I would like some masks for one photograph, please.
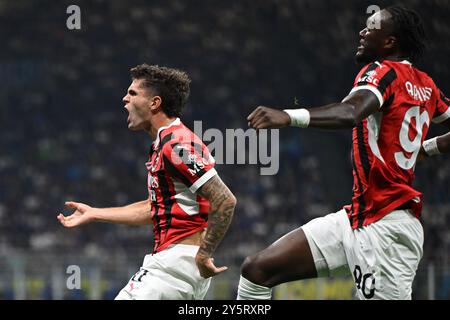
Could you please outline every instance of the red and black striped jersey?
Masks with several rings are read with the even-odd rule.
[[[180,240],[207,227],[209,204],[208,200],[195,193],[201,186],[216,174],[214,167],[215,162],[209,151],[202,141],[177,118],[170,126],[160,128],[157,135],[157,139],[153,142],[149,156],[149,160],[146,164],[148,172],[148,187],[151,204],[151,214],[153,222],[154,240],[153,253],[161,251],[171,244]]]
[[[450,102],[439,90],[431,78],[425,73],[418,70],[407,61],[397,62],[385,60],[381,62],[375,62],[364,66],[357,76],[351,93],[360,90],[370,90],[375,94],[380,103],[380,110],[366,118],[353,129],[352,140],[352,151],[351,155],[354,179],[352,204],[346,207],[352,228],[358,228],[373,223],[397,208],[411,208],[416,217],[420,217],[422,206],[422,194],[413,188],[414,170],[418,153],[427,133],[431,120],[438,123],[450,118]]]

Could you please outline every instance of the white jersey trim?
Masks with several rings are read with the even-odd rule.
[[[208,171],[196,181],[193,185],[189,187],[189,190],[193,193],[194,193],[204,184],[211,178],[217,174],[217,171],[213,168],[212,168]]]
[[[383,115],[379,115],[378,121],[374,114],[367,116],[368,141],[372,152],[379,160],[380,160],[384,163],[386,162],[385,161],[381,154],[377,141],[378,141],[379,132],[380,128],[381,116]]]
[[[432,122],[435,123],[441,123],[446,120],[450,118],[450,106],[444,113],[439,116],[432,119]]]
[[[156,138],[154,142],[154,147],[157,148],[159,144],[160,140],[160,134],[163,130],[175,125],[180,125],[181,123],[180,117],[179,119],[178,117],[168,125],[167,126],[163,126],[158,129]]]
[[[197,196],[193,193],[182,183],[177,181],[173,181],[176,194],[174,197],[177,203],[184,212],[191,216],[199,213],[199,204],[196,200]]]
[[[368,90],[375,94],[375,95],[379,101],[380,105],[380,109],[384,102],[384,100],[380,91],[375,87],[368,85],[362,85],[364,86],[359,86],[355,87],[351,90],[349,94],[361,90]]]

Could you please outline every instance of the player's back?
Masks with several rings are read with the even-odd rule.
[[[421,213],[421,194],[412,187],[415,163],[422,143],[428,130],[431,119],[445,116],[446,106],[439,104],[440,98],[440,93],[433,81],[427,74],[419,70],[406,61],[398,62],[386,60],[382,62],[375,62],[364,67],[356,77],[353,90],[368,89],[375,93],[380,102],[380,110],[362,121],[353,131],[353,146],[352,157],[354,169],[354,194],[350,215],[352,227],[360,227],[378,220],[393,210],[402,206],[413,210],[417,217]]]

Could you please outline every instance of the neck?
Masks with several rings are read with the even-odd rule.
[[[153,141],[156,140],[158,131],[161,127],[167,126],[171,123],[177,118],[175,117],[169,117],[162,113],[155,115],[152,118],[151,125],[149,129],[145,131],[147,131]]]
[[[410,59],[404,55],[397,53],[395,54],[388,55],[382,58],[384,60],[396,61],[396,62]]]

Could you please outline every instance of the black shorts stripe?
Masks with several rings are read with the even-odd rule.
[[[392,83],[397,77],[397,75],[394,69],[390,69],[380,80],[378,85],[378,89],[380,92],[383,96],[388,86],[392,84]]]
[[[351,157],[352,161],[353,169],[357,178],[358,186],[359,189],[361,194],[360,195],[357,199],[358,199],[359,206],[357,215],[358,221],[358,228],[362,228],[364,219],[363,213],[365,210],[366,205],[365,202],[363,194],[363,189],[361,181],[359,176],[354,158],[354,154],[352,151]]]
[[[165,173],[163,172],[165,171],[160,171],[157,175],[160,189],[163,200],[164,207],[164,211],[163,213],[166,219],[165,223],[166,223],[165,227],[166,233],[167,236],[167,230],[170,228],[171,224],[172,217],[171,212],[173,204],[173,200],[171,198],[171,193],[169,188],[169,184]]]
[[[371,164],[370,163],[366,146],[364,139],[364,129],[363,122],[362,122],[357,125],[356,132],[358,148],[360,159],[360,161],[362,165],[364,173],[364,177],[363,177],[366,183],[368,183],[370,171]]]

